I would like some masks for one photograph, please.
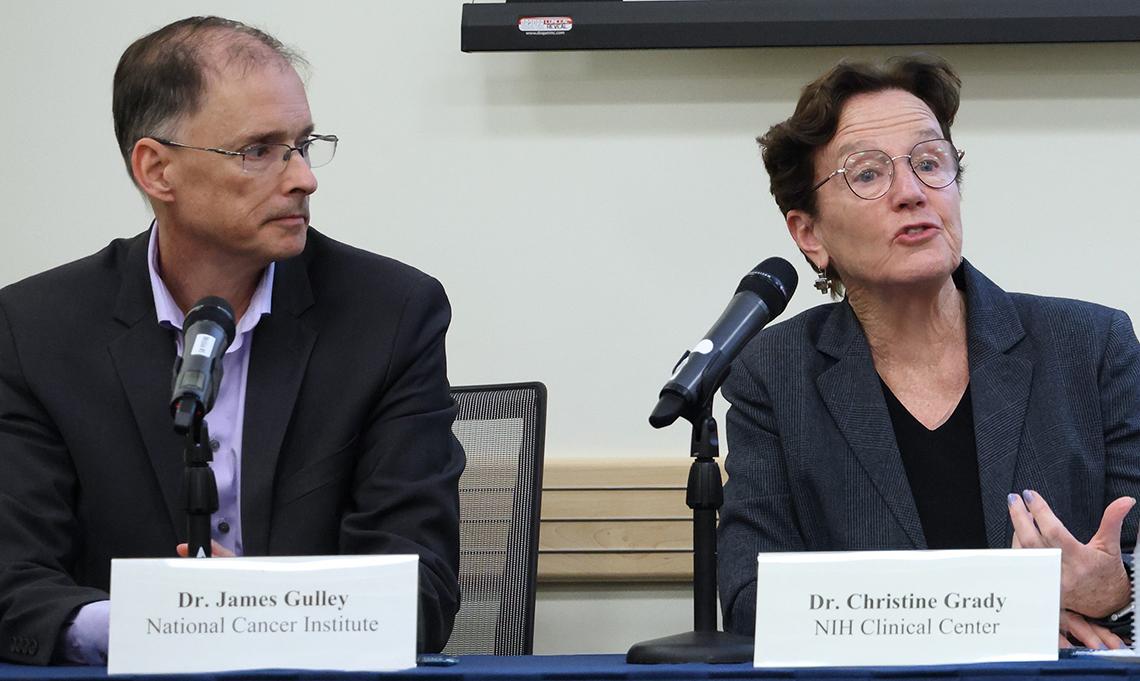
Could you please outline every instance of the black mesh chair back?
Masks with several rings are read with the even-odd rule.
[[[459,411],[452,429],[465,450],[468,464],[459,482],[460,504],[460,587],[462,598],[452,634],[444,651],[449,654],[528,655],[532,653],[546,401],[546,389],[542,383],[522,383],[451,388]]]

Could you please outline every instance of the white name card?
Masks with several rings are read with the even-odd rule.
[[[1045,660],[1057,660],[1060,599],[1060,549],[1021,550],[993,550],[836,552],[763,554],[759,556],[755,658],[755,667],[780,667],[918,665]]]
[[[415,667],[418,584],[418,557],[414,555],[366,556],[187,559],[113,559],[108,670],[109,674],[143,674],[223,671],[268,668],[359,671],[385,671]]]

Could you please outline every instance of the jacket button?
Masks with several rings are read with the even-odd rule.
[[[231,528],[228,522],[223,520],[218,523],[217,528],[221,533],[225,534],[229,532]]]

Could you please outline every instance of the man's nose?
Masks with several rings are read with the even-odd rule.
[[[298,151],[292,150],[286,162],[286,167],[283,173],[283,180],[286,184],[286,193],[299,192],[308,195],[316,192],[318,182],[307,160]]]

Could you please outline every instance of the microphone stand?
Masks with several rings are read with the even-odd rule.
[[[187,519],[188,558],[211,558],[211,516],[219,507],[215,474],[208,464],[213,460],[207,423],[197,411],[191,420],[190,427],[185,431],[184,448],[184,497]],[[183,405],[189,403],[193,406],[193,400],[185,399],[179,405],[178,413],[184,412]]]
[[[686,496],[687,505],[693,510],[694,562],[694,631],[641,642],[631,647],[625,661],[632,664],[678,663],[739,663],[753,660],[753,638],[717,630],[717,542],[716,531],[717,513],[723,502],[723,490],[719,466],[716,459],[720,453],[717,424],[712,414],[712,395],[695,414],[684,415],[692,424],[691,455],[694,459],[689,472]]]

